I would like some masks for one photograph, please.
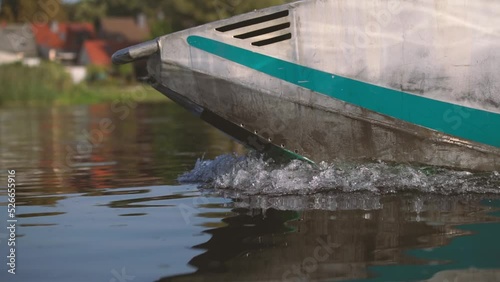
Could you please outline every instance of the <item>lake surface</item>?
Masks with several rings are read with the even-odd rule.
[[[0,281],[99,281],[114,282],[137,281],[419,281],[500,281],[500,175],[494,172],[478,174],[378,163],[357,165],[339,164],[319,164],[315,166],[294,161],[284,165],[265,161],[172,103],[138,104],[122,104],[80,106],[0,109]],[[16,275],[8,274],[9,238],[7,204],[8,170],[15,170],[16,188]]]

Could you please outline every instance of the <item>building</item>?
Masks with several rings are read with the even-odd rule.
[[[125,48],[130,45],[126,42],[120,42],[108,40],[100,39],[93,40],[89,40],[85,41],[80,52],[78,60],[78,64],[84,65],[108,66],[112,65],[111,57],[113,53],[121,49]]]
[[[100,39],[104,39],[116,42],[128,42],[133,44],[145,41],[150,39],[150,30],[146,18],[143,14],[139,14],[136,18],[130,17],[105,17],[96,21],[96,30],[97,34]]]
[[[38,52],[42,58],[52,61],[59,61],[68,65],[72,65],[76,63],[83,44],[86,40],[93,39],[96,37],[94,26],[89,23],[61,23],[54,21],[49,24],[39,25],[32,25],[33,33],[35,36]]]
[[[13,63],[13,62],[22,61],[28,64],[37,64],[37,51],[34,36],[28,25],[10,25],[2,24],[0,27],[0,64]]]
[[[93,65],[103,67],[110,67],[112,64],[111,57],[114,52],[132,45],[148,40],[150,37],[150,30],[146,20],[145,16],[141,14],[135,18],[131,17],[107,17],[100,19],[95,23],[96,39],[85,41],[82,47],[78,58],[77,63],[81,65]],[[146,66],[145,62],[133,62],[135,76],[143,76],[147,74],[145,70]]]
[[[85,23],[61,22],[53,21],[47,24],[34,24],[25,29],[29,31],[31,35],[31,47],[30,51],[35,57],[37,53],[41,58],[59,62],[65,65],[67,70],[71,75],[75,83],[82,81],[86,76],[86,66],[92,65],[102,67],[103,70],[112,66],[111,57],[113,53],[123,48],[148,40],[150,36],[150,31],[145,15],[141,14],[135,18],[133,17],[107,17],[97,20],[94,24],[90,23]],[[145,62],[139,62],[134,64],[134,72],[138,75],[145,75]],[[5,56],[5,60],[12,60],[16,59],[18,55],[9,54],[9,57]],[[2,53],[0,53],[0,62],[2,59]],[[2,40],[2,44],[8,40]]]

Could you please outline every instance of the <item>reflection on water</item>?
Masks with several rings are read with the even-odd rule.
[[[410,195],[385,197],[381,200],[379,208],[366,210],[348,208],[348,203],[336,210],[328,211],[322,210],[286,211],[254,209],[234,209],[239,215],[222,220],[227,226],[204,231],[211,235],[211,239],[193,247],[206,251],[190,260],[190,264],[198,268],[196,273],[166,278],[159,281],[298,281],[348,280],[367,278],[371,281],[376,273],[382,274],[379,281],[404,281],[429,278],[438,270],[475,267],[500,267],[500,262],[495,241],[500,234],[500,223],[483,224],[484,234],[494,246],[485,246],[483,241],[478,241],[472,236],[465,236],[478,228],[456,228],[455,225],[476,222],[498,222],[495,218],[486,213],[493,208],[479,204],[482,197],[425,197]],[[489,253],[491,256],[470,258],[468,250],[472,254]],[[443,251],[452,241],[451,250]],[[408,253],[407,250],[422,250]],[[434,257],[431,252],[440,253]],[[414,271],[407,273],[407,268]]]
[[[329,189],[318,193],[280,195],[263,189],[258,193],[246,193],[242,187],[197,188],[197,184],[178,184],[178,176],[193,169],[198,158],[212,159],[231,152],[246,153],[242,147],[173,104],[132,104],[119,111],[112,105],[18,109],[0,109],[0,221],[1,281],[290,281],[355,280],[402,281],[432,279],[439,281],[453,277],[474,277],[476,281],[496,280],[500,267],[500,246],[496,243],[500,235],[500,195],[475,193],[448,195],[399,190],[386,194],[368,189],[349,193]],[[15,169],[19,185],[16,193],[18,222],[17,239],[18,268],[16,277],[7,275],[4,255],[7,251],[5,227],[6,215],[6,199],[5,186],[7,169]],[[498,181],[493,174],[486,186]],[[390,178],[406,178],[409,174],[398,174]],[[304,175],[304,170],[295,170],[296,176]],[[475,178],[468,175],[462,182]]]
[[[33,192],[37,194],[42,186],[45,192],[52,191],[56,193],[83,192],[100,188],[142,186],[158,184],[174,184],[178,175],[190,168],[197,158],[204,154],[211,158],[222,152],[233,151],[241,151],[241,147],[221,136],[216,130],[204,125],[176,105],[168,104],[149,104],[131,107],[119,111],[112,105],[99,105],[72,107],[34,108],[27,111],[21,109],[15,110],[2,109],[0,116],[0,147],[2,158],[0,165],[2,170],[15,168],[25,173],[19,175],[23,183],[25,193]]]

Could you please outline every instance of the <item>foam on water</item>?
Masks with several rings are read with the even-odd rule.
[[[308,195],[327,192],[373,192],[379,194],[384,194],[400,192],[420,192],[444,194],[483,193],[500,194],[500,176],[499,172],[477,173],[449,170],[441,168],[417,167],[406,165],[392,165],[380,162],[359,164],[321,163],[316,166],[302,161],[294,160],[284,164],[278,164],[271,161],[267,161],[253,153],[244,156],[240,156],[228,154],[219,156],[213,160],[198,159],[193,170],[180,176],[179,181],[183,183],[198,183],[205,187],[223,189],[245,195]]]

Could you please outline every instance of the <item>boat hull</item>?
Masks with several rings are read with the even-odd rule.
[[[382,161],[442,166],[462,169],[488,171],[500,170],[500,119],[499,104],[500,76],[490,68],[498,62],[494,50],[498,46],[497,30],[485,29],[488,19],[480,19],[476,16],[484,12],[487,3],[500,10],[499,4],[489,1],[480,1],[464,10],[457,5],[439,6],[442,1],[420,1],[396,5],[394,1],[349,1],[333,0],[300,2],[263,10],[161,37],[156,42],[159,50],[149,57],[148,68],[155,88],[212,124],[242,142],[258,150],[280,149],[314,161]],[[419,25],[411,31],[395,23],[403,19]],[[464,36],[457,37],[456,27],[461,27]],[[478,63],[479,58],[490,58],[488,62]],[[385,21],[374,21],[379,14]],[[463,13],[467,20],[458,21]],[[472,26],[470,19],[479,19]]]

